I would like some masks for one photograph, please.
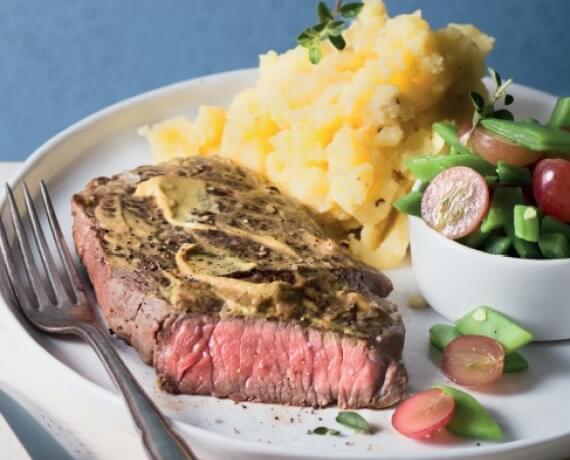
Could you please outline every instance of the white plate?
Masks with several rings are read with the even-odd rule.
[[[121,355],[155,401],[176,423],[202,458],[232,459],[339,458],[368,459],[377,458],[422,459],[458,458],[557,458],[570,450],[570,400],[567,396],[570,385],[570,343],[536,344],[524,351],[530,362],[530,369],[526,373],[505,375],[492,390],[472,392],[498,419],[505,432],[505,442],[494,443],[455,439],[449,434],[429,443],[414,442],[397,434],[390,425],[391,410],[379,411],[363,410],[362,414],[379,429],[374,435],[353,435],[345,428],[341,437],[306,435],[307,430],[320,425],[335,426],[336,409],[315,410],[258,404],[240,404],[208,397],[173,396],[162,393],[156,388],[154,372],[142,363],[130,347],[116,342]],[[41,178],[47,181],[62,225],[69,239],[71,223],[69,201],[72,194],[82,189],[89,179],[98,175],[109,175],[150,161],[147,143],[135,133],[139,126],[181,114],[194,115],[199,104],[227,105],[232,96],[255,81],[255,71],[248,70],[222,74],[181,83],[148,93],[106,109],[73,126],[45,144],[29,159],[15,183],[25,179],[35,194],[37,181]],[[0,311],[14,340],[21,346],[34,348],[38,358],[55,361],[61,378],[73,382],[79,396],[95,400],[103,410],[117,412],[120,401],[110,381],[86,345],[75,341],[56,339],[28,331],[16,316],[2,303]],[[407,328],[407,335],[404,358],[410,373],[410,392],[446,382],[438,367],[438,355],[428,347],[428,327],[442,319],[431,310],[417,311],[406,307],[407,300],[416,290],[411,270],[404,268],[390,273],[396,288],[392,297],[400,306]],[[512,91],[515,96],[518,115],[545,119],[555,100],[551,95],[516,85]]]

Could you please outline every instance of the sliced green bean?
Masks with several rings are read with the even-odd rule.
[[[538,244],[529,242],[513,236],[512,239],[513,246],[516,252],[520,258],[531,259],[538,259],[542,258],[542,254],[538,246]]]
[[[534,338],[532,333],[520,327],[507,317],[487,306],[482,306],[470,312],[455,322],[455,324],[460,333],[466,335],[483,335],[492,338],[500,343],[504,347],[506,354],[512,353],[519,348],[531,342]]]
[[[570,154],[570,133],[550,126],[537,124],[488,118],[481,121],[482,126],[493,134],[520,145],[534,151],[544,152],[548,151],[553,152]]]
[[[509,354],[505,356],[503,371],[505,373],[513,373],[520,372],[529,368],[529,364],[525,357],[518,352],[514,352]]]
[[[570,255],[570,249],[568,239],[561,233],[544,233],[540,235],[538,243],[540,249],[545,258],[557,259],[560,258],[568,258]]]
[[[442,390],[453,397],[455,402],[455,411],[452,419],[446,427],[447,430],[457,435],[465,437],[495,441],[501,440],[503,435],[500,427],[488,411],[474,398],[469,394],[449,386],[442,385],[433,387]]]
[[[565,234],[566,238],[570,240],[570,225],[563,222],[550,216],[544,216],[541,223],[541,233],[560,233]]]
[[[511,225],[513,220],[513,209],[515,205],[524,203],[524,197],[520,187],[510,187],[500,186],[494,192],[490,208],[488,213],[481,225],[481,231],[484,233],[488,233],[496,229]]]
[[[476,155],[470,154],[457,154],[455,155],[430,155],[415,157],[407,160],[406,165],[410,171],[414,174],[416,178],[423,182],[430,182],[439,174],[445,170],[457,166],[464,166],[472,168],[484,176],[496,175],[495,167]]]
[[[487,183],[489,186],[497,184],[499,181],[499,177],[495,175],[490,175],[492,176],[485,176],[485,179]]]
[[[565,128],[570,127],[570,97],[562,97],[564,98],[559,98],[555,106],[548,123],[551,126],[555,128]]]
[[[497,172],[500,182],[505,185],[522,186],[530,185],[532,181],[532,177],[529,169],[527,168],[510,165],[502,161],[499,161],[497,167]]]
[[[443,122],[437,122],[432,125],[433,129],[448,145],[454,149],[456,153],[467,154],[472,154],[472,152],[463,145],[460,141],[458,136],[457,129],[454,124]]]
[[[538,242],[540,229],[540,224],[537,209],[532,206],[516,205],[514,208],[514,233],[516,237],[526,241],[534,243]]]
[[[512,241],[510,237],[506,236],[490,235],[485,241],[482,247],[483,251],[496,255],[504,255],[508,254],[510,250],[512,245]]]
[[[421,204],[423,193],[418,191],[413,191],[402,197],[393,203],[393,206],[399,211],[406,214],[411,215],[418,217],[421,217]]]
[[[443,351],[446,346],[453,340],[461,335],[461,334],[456,327],[450,325],[440,324],[436,324],[429,328],[430,341],[432,345],[440,351]]]
[[[472,248],[476,249],[480,247],[489,235],[480,231],[479,229],[475,230],[475,231],[459,240],[463,244]]]

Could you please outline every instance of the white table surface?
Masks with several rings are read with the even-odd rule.
[[[74,458],[89,460],[126,460],[146,458],[137,433],[134,428],[125,429],[124,419],[121,423],[115,419],[113,414],[106,414],[102,411],[97,411],[90,401],[84,401],[82,397],[71,393],[57,381],[57,375],[50,375],[53,368],[44,370],[43,364],[37,362],[37,357],[25,350],[15,349],[14,343],[6,331],[0,315],[0,395],[2,395],[2,387],[13,389],[17,396],[13,398],[35,418],[52,429]],[[0,423],[0,460],[17,460],[30,458],[24,453],[17,454],[16,439],[6,423]],[[12,178],[22,163],[0,163],[0,185]],[[3,414],[6,419],[10,419],[9,414]]]

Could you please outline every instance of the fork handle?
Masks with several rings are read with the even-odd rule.
[[[196,459],[190,449],[174,431],[164,417],[133,376],[115,350],[109,338],[97,324],[82,324],[76,332],[91,345],[103,363],[107,371],[116,385],[121,391],[124,399],[128,406],[135,423],[141,433],[144,446],[149,457],[154,460],[183,460]]]

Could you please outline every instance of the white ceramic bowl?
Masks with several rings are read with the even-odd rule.
[[[537,341],[552,341],[570,338],[570,259],[548,260],[534,260],[494,255],[473,249],[446,238],[416,217],[409,217],[412,263],[416,280],[422,294],[431,307],[452,322],[479,305],[487,305],[503,313],[520,325],[532,331]]]

